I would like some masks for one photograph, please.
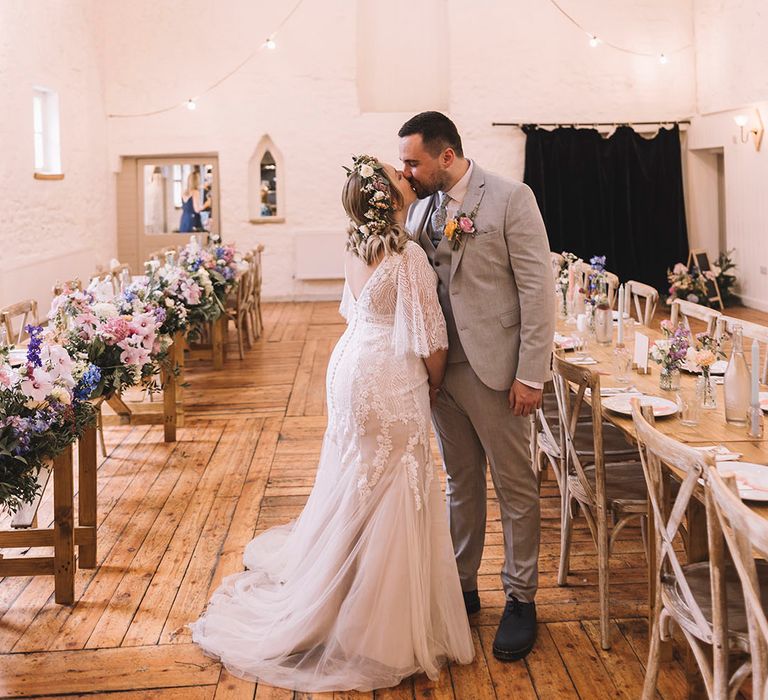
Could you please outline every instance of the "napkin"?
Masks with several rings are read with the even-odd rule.
[[[742,457],[742,453],[732,451],[723,445],[711,445],[707,446],[696,446],[695,449],[706,451],[714,452],[716,461],[735,461]]]
[[[587,356],[582,358],[574,358],[570,360],[573,364],[580,365],[591,365],[598,364],[598,361],[591,357]]]

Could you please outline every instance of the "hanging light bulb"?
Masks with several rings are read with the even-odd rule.
[[[186,106],[188,110],[192,111],[196,109],[196,103],[194,99],[190,98],[186,103]]]
[[[270,50],[274,50],[276,47],[276,43],[272,37],[271,36],[266,39],[266,40],[264,44],[265,47]]]
[[[590,47],[595,48],[598,46],[600,42],[599,38],[595,35],[590,35],[589,43]]]
[[[663,53],[661,53],[659,57],[659,61],[661,64],[665,64],[669,61],[668,60],[667,56]]]

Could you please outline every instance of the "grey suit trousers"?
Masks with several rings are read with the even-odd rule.
[[[504,541],[504,565],[500,576],[507,599],[513,596],[524,602],[533,602],[537,590],[540,523],[538,483],[532,468],[529,447],[531,426],[529,417],[515,417],[509,407],[508,392],[490,389],[476,375],[467,361],[449,363],[442,388],[433,407],[432,414],[447,475],[446,494],[450,528],[462,589],[466,591],[477,589],[477,575],[483,552],[485,537],[487,483],[486,476],[488,462],[499,505]]]

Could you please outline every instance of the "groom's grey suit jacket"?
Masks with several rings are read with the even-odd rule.
[[[466,194],[459,211],[468,214],[479,204],[475,220],[476,235],[463,237],[459,250],[450,251],[450,270],[439,270],[441,299],[448,322],[453,323],[470,366],[485,385],[494,390],[508,391],[515,378],[543,383],[549,380],[555,318],[554,286],[547,235],[534,195],[526,184],[507,180],[482,170],[475,161]],[[413,238],[423,247],[434,264],[435,250],[429,235],[429,218],[439,201],[436,194],[413,204],[409,212],[407,227]],[[444,240],[439,248],[449,245]]]

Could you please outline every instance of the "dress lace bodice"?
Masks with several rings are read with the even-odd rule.
[[[359,299],[355,300],[347,283],[345,283],[340,311],[351,326],[356,321],[373,324],[392,326],[392,345],[395,355],[402,356],[410,352],[419,357],[426,357],[440,349],[447,349],[448,341],[445,321],[436,292],[437,278],[423,250],[415,242],[409,241],[402,253],[389,256],[382,261],[362,289]]]

